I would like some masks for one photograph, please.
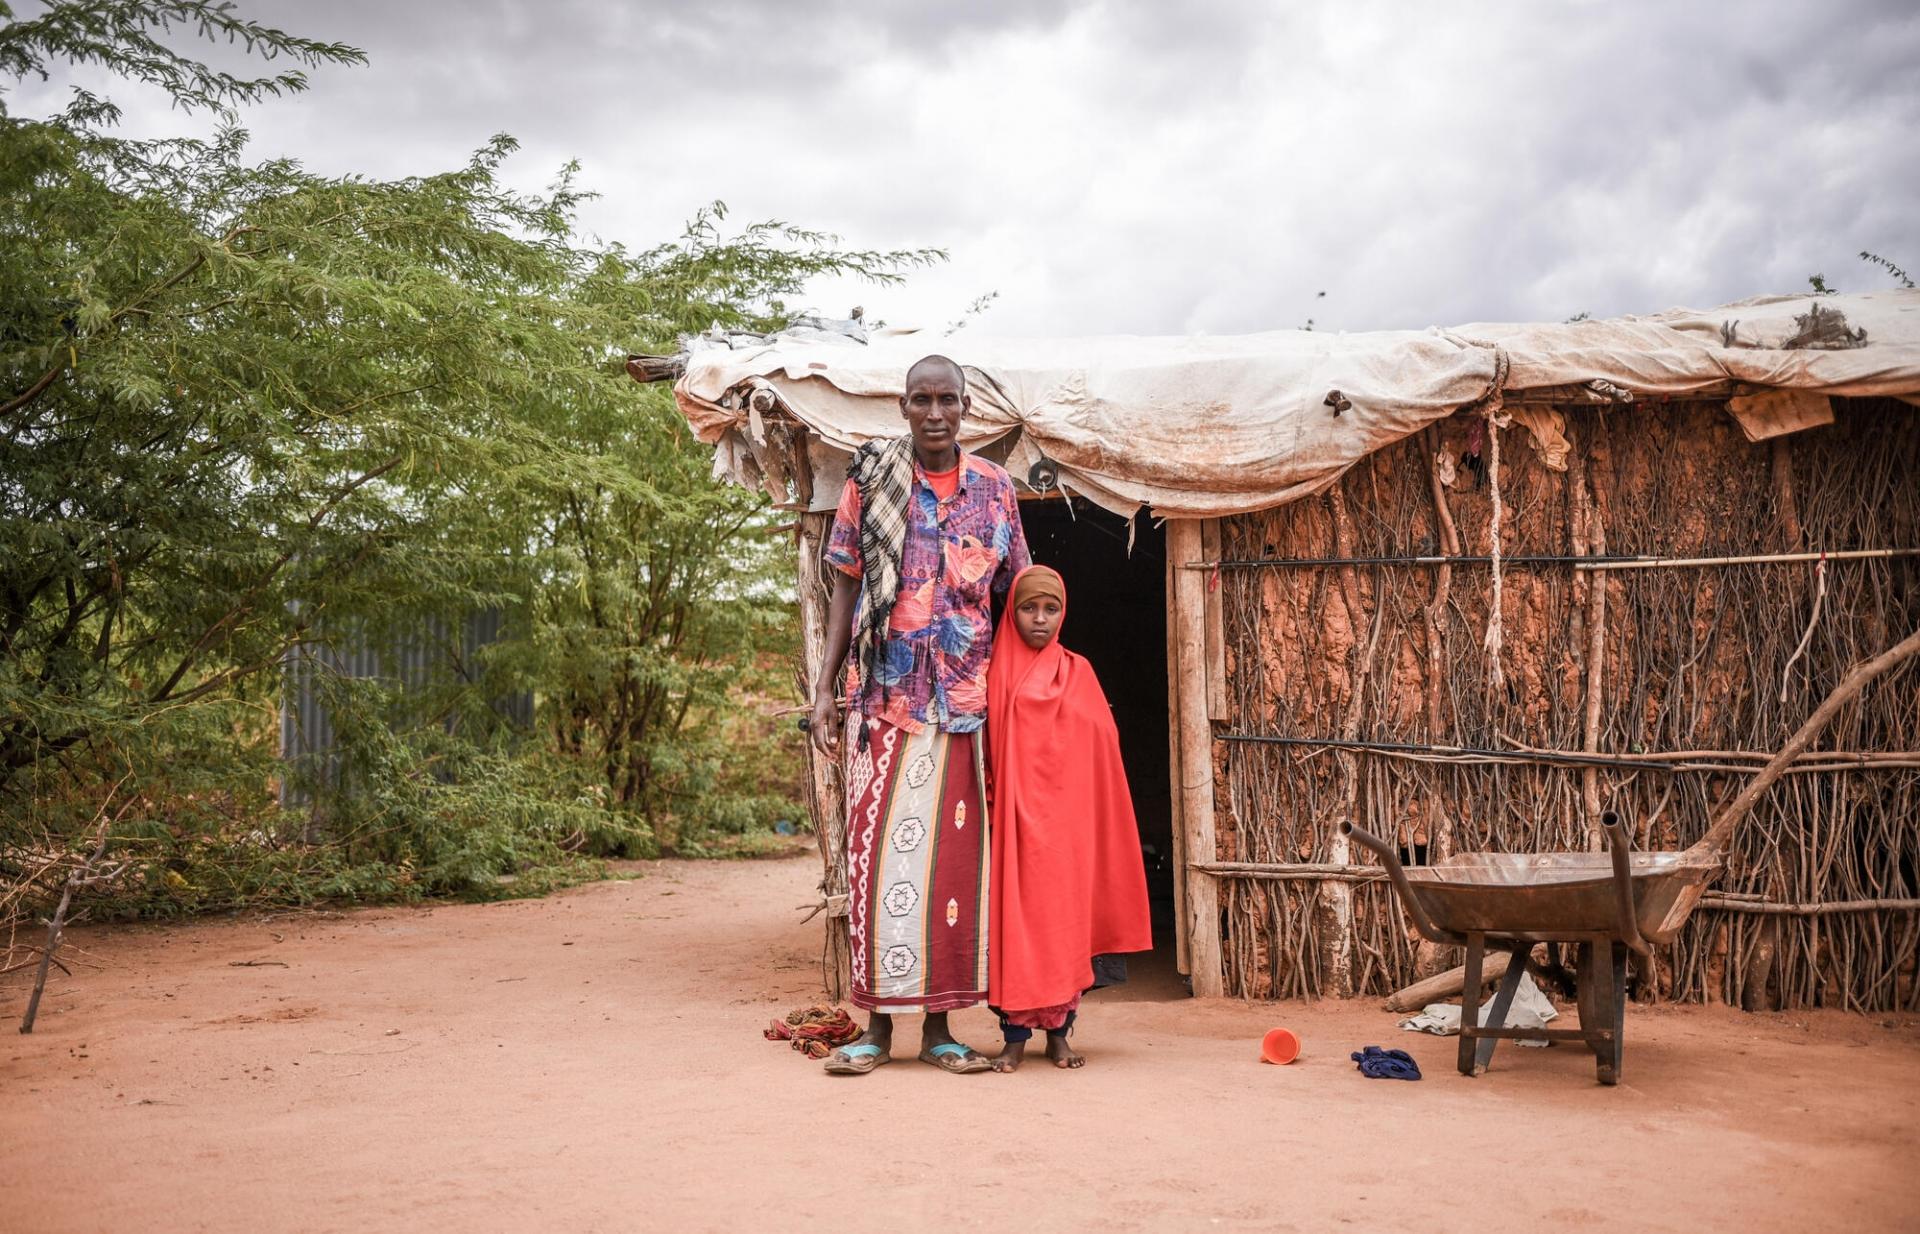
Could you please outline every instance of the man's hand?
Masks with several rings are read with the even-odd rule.
[[[852,615],[860,590],[860,580],[835,568],[833,591],[828,611],[825,654],[816,681],[812,706],[807,724],[814,749],[824,757],[836,757],[839,751],[841,736],[841,714],[835,698],[835,683],[841,674],[852,636]]]
[[[840,713],[833,693],[830,689],[816,692],[809,720],[809,730],[812,743],[816,751],[826,757],[837,757],[839,752],[841,720]]]

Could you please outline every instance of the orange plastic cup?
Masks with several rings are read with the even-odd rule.
[[[1261,1045],[1261,1057],[1264,1062],[1279,1065],[1291,1063],[1300,1055],[1300,1041],[1292,1031],[1282,1027],[1270,1029],[1264,1036]]]

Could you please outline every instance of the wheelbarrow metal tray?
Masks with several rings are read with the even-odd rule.
[[[1629,952],[1647,953],[1679,930],[1720,868],[1718,856],[1673,852],[1632,852],[1629,828],[1610,812],[1600,819],[1610,851],[1530,854],[1466,853],[1424,867],[1404,868],[1395,846],[1345,821],[1339,829],[1381,859],[1416,929],[1429,940],[1466,947],[1465,983],[1458,1066],[1464,1075],[1479,1075],[1488,1065],[1497,1039],[1527,1034],[1505,1028],[1505,1020],[1534,943],[1575,944],[1580,1036],[1595,1050],[1597,1080],[1608,1086],[1618,1082],[1624,1058],[1624,1020]],[[1488,947],[1514,954],[1482,1024],[1476,1002]]]
[[[1504,939],[1542,941],[1616,931],[1621,918],[1610,853],[1567,852],[1532,854],[1469,853],[1456,855],[1434,865],[1405,868],[1408,888],[1437,928],[1458,934],[1477,932]],[[1691,913],[1709,881],[1718,871],[1718,864],[1690,861],[1680,852],[1635,852],[1630,855],[1634,914],[1641,936],[1651,944],[1669,941]]]

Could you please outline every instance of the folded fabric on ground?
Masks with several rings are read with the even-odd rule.
[[[1502,1026],[1511,1028],[1543,1028],[1559,1014],[1528,973],[1522,975]],[[1461,1026],[1462,1010],[1460,1005],[1444,1003],[1428,1004],[1420,1013],[1399,1022],[1402,1029],[1444,1036],[1458,1035]],[[1541,1039],[1518,1039],[1516,1044],[1532,1047],[1543,1047],[1550,1043]],[[1492,1002],[1491,998],[1480,1009],[1480,1023],[1485,1026]]]
[[[1356,1062],[1358,1068],[1366,1077],[1408,1080],[1418,1080],[1422,1078],[1416,1062],[1404,1050],[1385,1050],[1377,1046],[1365,1046],[1362,1051],[1352,1053],[1350,1057]]]
[[[791,1011],[781,1019],[773,1020],[763,1034],[767,1040],[789,1041],[792,1049],[814,1059],[823,1059],[836,1047],[853,1041],[861,1035],[861,1030],[844,1009],[817,1004],[812,1006]]]

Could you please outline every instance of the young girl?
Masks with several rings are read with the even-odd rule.
[[[988,685],[988,746],[993,787],[989,1002],[1000,1015],[1006,1046],[994,1063],[996,1070],[1015,1071],[1035,1028],[1047,1031],[1047,1054],[1058,1068],[1077,1068],[1086,1061],[1067,1043],[1081,994],[1094,985],[1093,958],[1104,954],[1146,950],[1152,947],[1148,899],[1136,823],[1109,704],[1089,663],[1056,641],[1065,611],[1064,582],[1050,567],[1032,566],[1019,573],[993,646]]]

